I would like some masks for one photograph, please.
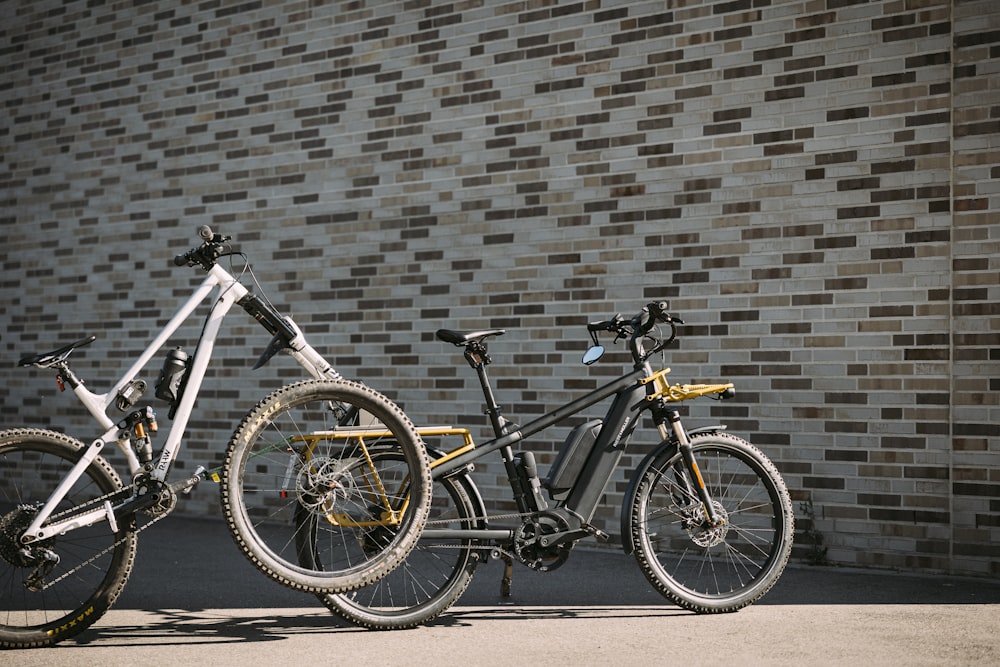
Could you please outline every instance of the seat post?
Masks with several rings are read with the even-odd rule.
[[[484,398],[486,407],[485,413],[488,415],[496,437],[504,436],[506,422],[501,413],[501,409],[497,402],[488,377],[486,367],[492,361],[487,353],[487,345],[480,341],[471,341],[466,347],[465,356],[470,365],[475,370],[480,383]]]

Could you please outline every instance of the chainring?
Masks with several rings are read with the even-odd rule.
[[[524,565],[533,570],[541,572],[549,572],[561,566],[568,558],[571,548],[569,544],[542,545],[542,538],[569,530],[569,525],[563,517],[554,513],[540,512],[526,519],[515,531],[513,538],[514,554]]]

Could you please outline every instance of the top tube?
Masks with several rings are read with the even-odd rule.
[[[504,435],[486,442],[472,450],[432,469],[432,478],[438,478],[475,460],[493,451],[520,441],[613,395],[633,386],[648,374],[644,368],[634,371],[592,391],[587,394]]]
[[[106,429],[113,428],[114,422],[105,414],[114,402],[118,393],[135,378],[195,310],[209,295],[216,286],[221,286],[220,292],[233,289],[239,299],[248,291],[226,271],[216,265],[209,272],[205,279],[154,339],[136,361],[107,393],[100,394],[90,391],[82,383],[73,391],[95,419]]]

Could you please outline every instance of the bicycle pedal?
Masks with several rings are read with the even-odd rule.
[[[204,466],[198,466],[192,476],[188,478],[171,485],[171,489],[175,492],[180,491],[182,494],[187,495],[202,481],[205,470]]]
[[[582,527],[587,533],[596,538],[602,541],[608,541],[610,538],[609,534],[589,524],[582,525]]]

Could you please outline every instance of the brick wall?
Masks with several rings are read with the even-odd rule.
[[[0,391],[3,424],[42,424],[92,438],[81,410],[46,375],[12,368],[18,356],[94,332],[101,337],[74,365],[93,388],[106,387],[199,277],[170,263],[205,223],[236,237],[276,304],[294,314],[313,342],[343,371],[393,395],[418,422],[469,424],[485,439],[477,383],[457,353],[432,339],[435,328],[501,326],[511,330],[492,347],[497,391],[509,414],[524,421],[622,371],[621,353],[588,370],[579,365],[587,322],[664,298],[689,322],[668,361],[678,381],[732,379],[740,392],[735,403],[691,405],[690,424],[724,422],[775,458],[801,508],[798,558],[808,558],[818,532],[833,563],[996,575],[1000,566],[999,372],[1000,276],[1000,12],[991,0],[867,2],[851,0],[408,2],[156,2],[20,0],[8,3],[0,32],[1,276],[0,353],[7,368]],[[190,431],[184,467],[218,463],[231,427],[264,391],[302,375],[286,358],[250,374],[266,334],[235,312]],[[626,471],[610,487],[600,518],[614,535]],[[179,511],[215,514],[216,498],[202,488]],[[494,463],[477,468],[485,493],[492,496],[503,475]],[[547,463],[566,426],[535,442]],[[635,437],[633,463],[654,441],[648,432]],[[171,341],[193,347],[199,321]]]

